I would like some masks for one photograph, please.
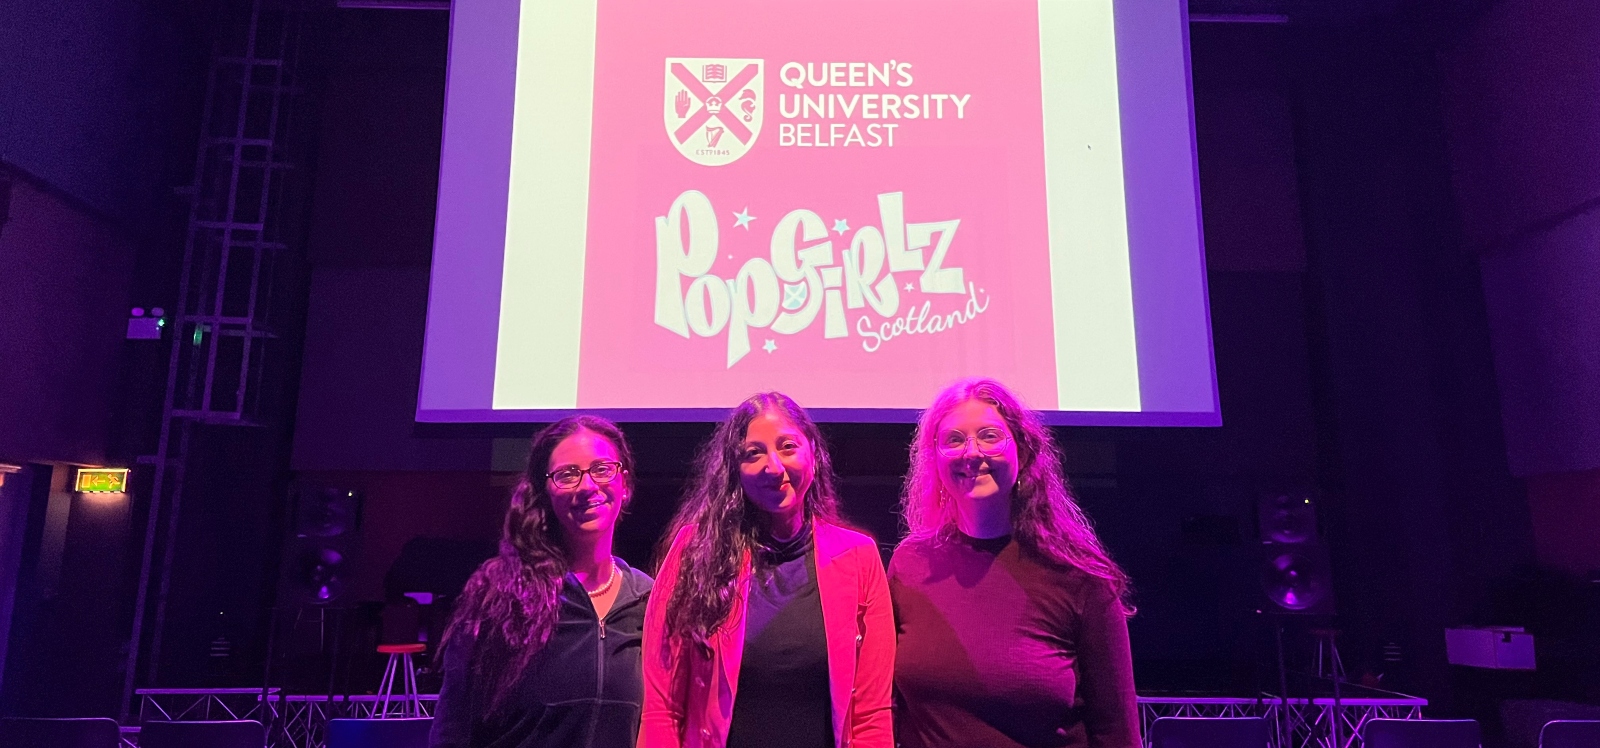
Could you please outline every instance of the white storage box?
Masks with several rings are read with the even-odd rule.
[[[1451,664],[1493,669],[1535,670],[1534,637],[1520,627],[1464,627],[1446,629],[1447,660]]]

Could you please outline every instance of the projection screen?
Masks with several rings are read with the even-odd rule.
[[[906,421],[957,377],[992,376],[1011,385],[1054,423],[1094,425],[1215,425],[1220,423],[1210,336],[1197,187],[1185,9],[1180,0],[769,0],[474,0],[455,3],[426,340],[417,419],[430,422],[546,421],[573,411],[601,412],[623,420],[706,420],[758,390],[782,390],[827,421]]]

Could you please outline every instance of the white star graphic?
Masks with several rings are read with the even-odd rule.
[[[743,227],[748,231],[750,222],[756,218],[748,213],[748,207],[745,207],[742,211],[734,214],[736,220],[735,227]]]
[[[905,284],[904,289],[907,292],[911,292],[915,289],[912,283],[909,282]]]
[[[765,342],[762,347],[766,352],[770,354],[776,350],[777,346],[774,339],[769,338]]]
[[[840,219],[835,221],[833,230],[841,234],[842,234],[849,230],[848,224],[845,219]]]

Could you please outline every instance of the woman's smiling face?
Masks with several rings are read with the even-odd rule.
[[[564,533],[569,537],[611,532],[628,500],[628,475],[619,472],[606,482],[597,481],[589,471],[580,475],[578,485],[567,487],[556,486],[553,477],[547,487],[553,512]],[[606,437],[587,430],[579,430],[562,440],[552,452],[546,469],[551,472],[562,470],[592,470],[600,464],[618,466],[622,463],[619,451]]]
[[[763,511],[776,516],[788,516],[803,510],[803,500],[816,474],[813,446],[795,423],[780,411],[769,409],[755,416],[748,425],[740,455],[741,482],[746,498]]]
[[[940,459],[939,477],[946,493],[959,503],[972,502],[1009,501],[1016,484],[1019,464],[1016,443],[1009,426],[993,405],[980,399],[970,399],[954,407],[940,420],[936,434],[936,446]]]

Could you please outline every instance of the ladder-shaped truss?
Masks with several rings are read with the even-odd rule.
[[[142,664],[146,684],[157,683],[175,547],[191,456],[190,444],[205,428],[258,426],[281,407],[287,358],[277,344],[293,295],[283,292],[298,283],[299,259],[295,253],[303,208],[303,180],[296,171],[302,133],[296,115],[305,90],[296,76],[306,16],[302,0],[239,0],[230,21],[220,25],[208,70],[200,136],[192,184],[184,189],[190,206],[184,243],[177,303],[169,310],[167,376],[156,454],[139,460],[153,467],[138,587],[124,677],[122,713],[130,709]]]

